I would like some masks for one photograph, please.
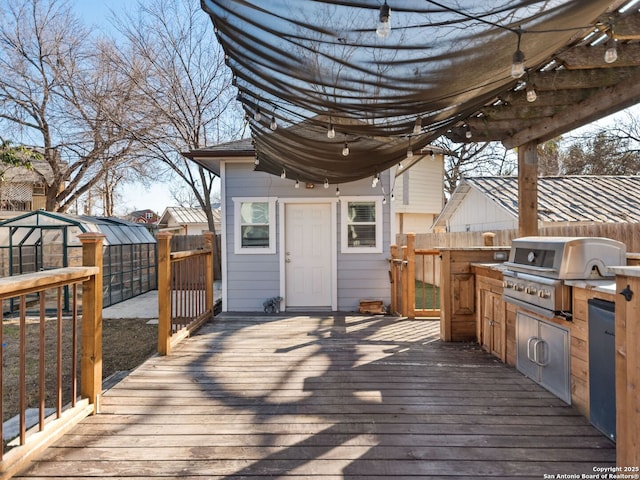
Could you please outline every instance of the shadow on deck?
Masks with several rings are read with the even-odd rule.
[[[410,478],[542,478],[546,475],[593,473],[596,466],[615,466],[615,447],[573,409],[525,377],[473,345],[440,343],[438,322],[400,319],[382,316],[231,316],[217,317],[167,357],[153,357],[104,395],[100,415],[86,419],[23,473],[24,478],[44,478],[62,475],[66,478],[289,478],[347,479]]]

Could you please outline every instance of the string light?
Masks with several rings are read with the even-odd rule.
[[[380,180],[380,174],[377,174],[373,177],[372,182],[372,188],[375,188],[378,184]]]
[[[465,127],[465,136],[467,139],[471,139],[473,135],[469,125],[467,124]]]
[[[612,36],[607,42],[604,57],[604,61],[609,64],[614,63],[618,59],[617,44],[616,39]]]
[[[347,156],[350,154],[350,150],[347,142],[345,142],[342,150],[342,154],[343,156]]]
[[[340,190],[338,185],[336,188],[336,190],[335,195],[339,197],[340,195]]]
[[[283,179],[287,178],[286,177],[286,171],[283,167],[283,169],[280,176]]]
[[[512,57],[511,76],[516,79],[522,77],[525,73],[525,68],[524,61],[525,63],[525,58],[524,54],[520,48],[521,36],[522,32],[519,28],[517,32],[518,37],[517,48]]]
[[[402,170],[404,167],[402,163],[403,162],[399,162],[398,167],[399,170]]]
[[[255,112],[254,115],[254,119],[256,122],[260,122],[262,118],[262,115],[259,107],[258,107]]]
[[[256,156],[254,161],[254,165],[257,165],[255,166],[259,165],[260,162],[258,156]]]
[[[275,116],[272,116],[272,118],[270,124],[270,129],[273,131],[275,131],[277,128],[278,127],[277,122]]]
[[[392,190],[390,198],[393,203],[395,200],[395,195],[393,191]]]
[[[387,201],[387,199],[385,195],[383,198],[383,205],[386,205]]]
[[[430,160],[433,161],[435,160],[435,155],[433,150],[430,150],[429,153]]]
[[[376,34],[381,38],[386,38],[390,35],[391,31],[390,14],[390,8],[385,0],[384,4],[380,7],[379,20],[376,30]]]
[[[325,178],[324,183],[324,188],[327,189],[329,188],[329,183],[328,179]]]
[[[526,98],[528,102],[535,102],[537,98],[537,94],[535,90],[534,85],[528,82],[527,84],[526,91]]]
[[[414,155],[413,150],[411,146],[411,140],[409,140],[409,144],[407,149],[406,156],[407,159],[411,159],[413,156]],[[402,167],[400,164],[400,168],[402,168]]]
[[[299,180],[296,180],[295,184],[295,188],[298,189],[299,189]]]
[[[327,131],[327,136],[329,139],[333,139],[335,136],[335,130],[333,125],[331,121],[330,120]]]

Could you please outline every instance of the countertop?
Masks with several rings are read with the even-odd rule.
[[[575,288],[581,288],[610,294],[615,295],[616,291],[616,282],[614,277],[610,279],[594,280],[564,280],[565,285],[571,286]]]

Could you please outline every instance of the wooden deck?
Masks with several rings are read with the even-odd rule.
[[[179,478],[194,479],[251,478],[326,479],[505,478],[542,479],[546,475],[594,473],[594,467],[615,465],[615,447],[574,410],[514,370],[502,364],[472,344],[445,344],[438,340],[439,322],[362,316],[260,317],[226,316],[204,326],[198,334],[176,348],[170,357],[153,357],[103,396],[101,414],[84,420],[18,478]]]

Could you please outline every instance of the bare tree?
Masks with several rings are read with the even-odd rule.
[[[455,143],[444,137],[440,137],[434,144],[449,153],[445,155],[445,174],[444,183],[445,193],[447,197],[451,195],[463,177],[487,175],[512,175],[516,168],[513,157],[501,144],[494,142],[472,143]]]
[[[239,137],[243,125],[235,119],[242,119],[243,115],[232,111],[235,105],[235,92],[231,84],[231,74],[224,64],[224,53],[215,38],[210,20],[199,7],[198,2],[177,0],[139,1],[138,18],[127,17],[117,21],[117,26],[128,42],[127,48],[122,50],[116,61],[122,74],[129,74],[144,98],[144,110],[156,121],[156,128],[137,138],[146,148],[145,154],[149,160],[160,161],[172,174],[185,182],[191,189],[198,203],[207,215],[210,230],[215,231],[211,205],[216,189],[215,176],[207,170],[185,159],[180,152],[200,148]]]
[[[65,211],[82,195],[101,182],[106,172],[114,166],[134,157],[136,142],[130,134],[131,127],[143,132],[150,121],[139,115],[133,119],[129,113],[139,111],[131,107],[139,102],[130,79],[109,68],[106,60],[113,56],[114,44],[105,40],[95,42],[73,14],[64,0],[51,0],[47,2],[36,0],[5,0],[0,8],[0,120],[12,130],[43,149],[43,157],[50,172],[38,172],[46,186],[46,209],[52,211]]]

